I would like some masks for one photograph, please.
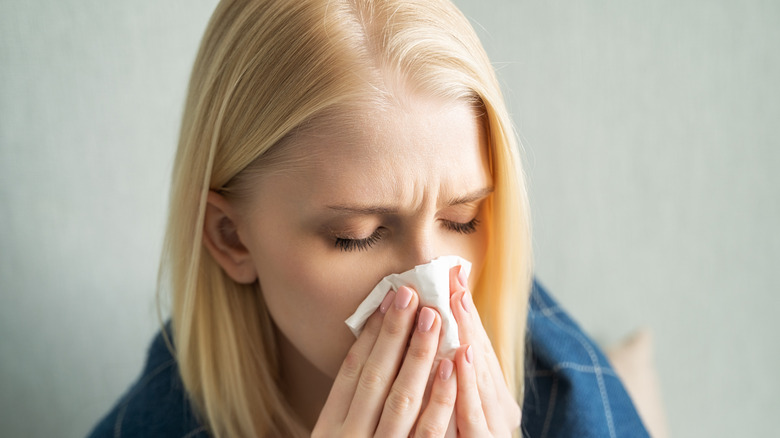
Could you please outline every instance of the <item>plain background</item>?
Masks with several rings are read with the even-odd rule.
[[[777,122],[780,118],[780,3],[772,0],[498,1],[458,0],[458,4],[472,20],[497,69],[524,148],[532,195],[537,275],[597,340],[607,346],[644,325],[655,333],[656,362],[673,437],[768,436],[776,433],[775,415],[780,411],[780,348],[778,263],[780,259],[780,146]],[[185,89],[196,48],[216,1],[190,0],[111,2],[92,0],[35,0],[0,3],[0,428],[5,436],[84,436],[140,372],[148,342],[157,328],[154,288],[165,217],[169,176]]]

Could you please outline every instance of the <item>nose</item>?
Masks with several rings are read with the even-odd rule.
[[[428,263],[432,260],[440,256],[439,251],[440,246],[436,241],[435,234],[430,227],[423,227],[415,230],[409,234],[400,247],[398,257],[401,266],[398,272],[402,272],[411,269],[415,266]]]
[[[418,244],[410,245],[406,250],[406,254],[402,258],[407,269],[411,269],[415,266],[428,263],[435,258],[433,251],[429,242],[422,242]]]

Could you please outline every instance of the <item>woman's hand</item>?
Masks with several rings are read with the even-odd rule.
[[[465,276],[461,272],[460,266],[456,266],[450,270],[450,305],[458,325],[458,332],[461,346],[456,353],[455,360],[457,372],[457,399],[455,409],[458,436],[468,437],[509,436],[520,426],[521,416],[521,409],[507,386],[497,358],[474,305]]]
[[[329,396],[314,428],[311,436],[407,436],[411,433],[422,436],[444,436],[456,403],[457,377],[453,371],[453,361],[441,360],[431,388],[430,400],[420,412],[420,408],[438,346],[441,321],[439,314],[431,308],[422,307],[417,318],[418,296],[410,288],[402,287],[396,292],[390,291],[377,312],[369,318],[363,331],[349,351],[337,375]],[[461,402],[463,409],[472,409],[471,395],[468,402]],[[472,377],[469,391],[477,391]],[[470,369],[463,373],[468,379],[469,373]]]

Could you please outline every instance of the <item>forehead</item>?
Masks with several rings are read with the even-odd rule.
[[[457,156],[465,154],[477,163],[487,147],[481,114],[469,103],[458,101],[446,101],[430,98],[415,97],[385,105],[360,105],[325,117],[303,130],[291,140],[289,152],[304,164],[319,167],[345,162],[368,164],[401,165],[423,161],[430,166],[445,166],[463,161]]]
[[[290,138],[282,153],[287,156],[280,172],[272,172],[275,185],[297,186],[300,192],[325,202],[352,201],[400,203],[408,201],[417,203],[430,196],[437,198],[450,196],[491,185],[487,164],[488,146],[480,115],[470,103],[455,101],[445,101],[416,97],[386,105],[356,107],[330,115],[310,124]]]

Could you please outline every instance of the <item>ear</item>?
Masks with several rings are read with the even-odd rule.
[[[237,216],[234,209],[224,197],[213,191],[209,191],[207,199],[203,233],[203,242],[209,252],[214,259],[231,278],[238,283],[247,284],[254,282],[257,278],[256,270],[250,253],[241,241],[238,231],[237,222]]]

